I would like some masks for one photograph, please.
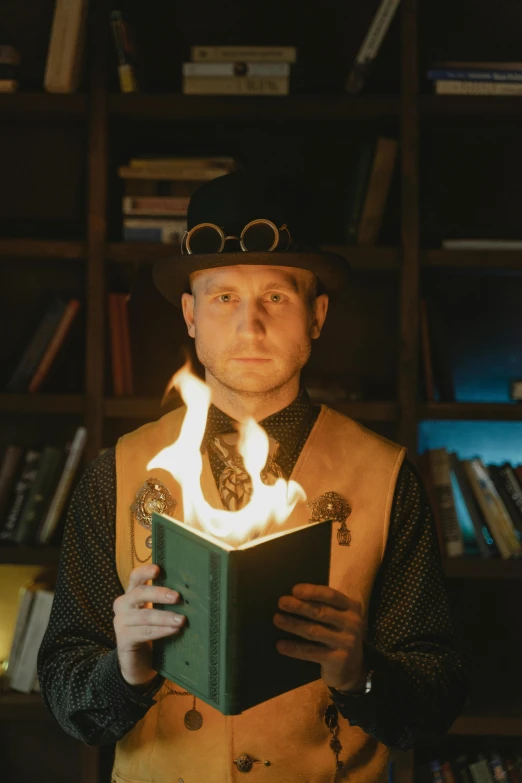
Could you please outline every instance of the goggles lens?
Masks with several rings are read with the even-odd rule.
[[[195,254],[218,253],[222,247],[222,236],[217,228],[210,225],[203,225],[196,228],[196,230],[191,234],[189,242],[190,244],[190,252]]]
[[[262,252],[271,250],[277,242],[277,236],[272,225],[266,222],[258,222],[246,227],[242,234],[242,244],[246,251],[257,252]]]

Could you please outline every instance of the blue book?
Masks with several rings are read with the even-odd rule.
[[[507,82],[522,83],[522,70],[473,69],[463,68],[443,68],[439,69],[431,69],[427,71],[427,78],[434,81],[441,80],[475,81],[482,82]]]
[[[161,243],[163,240],[163,233],[161,228],[137,228],[123,227],[123,237],[124,241],[153,242]]]

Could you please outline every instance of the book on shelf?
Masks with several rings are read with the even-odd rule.
[[[50,340],[40,360],[28,385],[28,391],[31,393],[37,392],[42,385],[58,355],[70,331],[74,321],[80,308],[80,301],[74,298],[69,300]]]
[[[522,63],[515,64],[511,63],[510,66],[517,65],[517,68],[510,67],[506,68],[502,67],[503,63],[497,63],[485,68],[476,67],[472,68],[468,67],[445,67],[441,66],[430,68],[427,72],[427,76],[429,80],[434,81],[440,80],[482,82],[498,82],[503,83],[518,82],[522,82]]]
[[[505,96],[522,94],[522,83],[509,82],[476,81],[462,80],[438,80],[434,82],[436,94],[445,95],[503,95]]]
[[[522,783],[522,758],[521,753],[504,744],[501,751],[491,746],[492,740],[481,742],[482,752],[460,752],[456,755],[452,753],[449,757],[445,756],[418,763],[415,769],[415,779],[422,783]]]
[[[514,489],[513,482],[519,484],[509,464],[504,464],[503,466],[493,465],[488,465],[488,472],[499,495],[505,507],[511,521],[517,533],[517,537],[522,541],[522,512],[519,505],[521,497],[520,487]]]
[[[370,24],[355,57],[355,59],[346,79],[346,90],[352,94],[358,94],[364,87],[382,44],[399,4],[399,0],[380,0]]]
[[[0,93],[11,93],[17,90],[19,85],[18,80],[20,61],[20,53],[12,43],[6,43],[4,37],[0,42]]]
[[[88,0],[56,0],[44,78],[44,87],[47,92],[56,93],[72,93],[77,90],[80,79],[86,33]]]
[[[233,158],[226,156],[201,156],[197,157],[183,156],[166,156],[160,153],[158,154],[149,154],[130,159],[128,165],[132,168],[140,169],[145,168],[155,169],[156,168],[172,170],[176,173],[182,172],[187,169],[197,168],[198,169],[222,169],[224,174],[235,170],[236,162]]]
[[[477,499],[467,473],[462,462],[455,452],[449,454],[451,469],[473,526],[475,534],[475,539],[480,553],[482,557],[487,558],[494,557],[499,555],[499,551]],[[459,515],[457,505],[457,517]]]
[[[33,449],[27,449],[25,452],[19,475],[16,475],[10,503],[0,530],[0,542],[15,542],[15,538],[17,525],[21,515],[24,505],[32,486],[35,482],[42,454],[41,450]]]
[[[357,241],[359,245],[374,245],[377,241],[380,230],[397,157],[398,144],[396,139],[383,137],[378,137],[376,145],[372,165],[367,184],[364,201],[362,207],[358,226]]]
[[[49,621],[55,591],[41,587],[33,591],[27,591],[29,607],[24,604],[24,611],[27,615],[19,633],[22,639],[18,641],[19,649],[15,650],[16,654],[12,671],[9,677],[10,688],[20,692],[29,693],[35,689],[37,674],[37,658],[39,649]],[[15,637],[18,631],[15,627]]]
[[[290,79],[286,76],[182,76],[182,88],[183,94],[192,95],[260,95],[283,96],[288,95],[290,91]]]
[[[441,245],[443,250],[483,250],[487,251],[494,250],[499,250],[503,251],[510,250],[522,250],[522,239],[518,240],[508,239],[459,238],[452,239],[443,239]]]
[[[188,164],[185,167],[173,166],[166,164],[162,166],[152,164],[147,166],[138,167],[126,166],[122,166],[118,168],[118,174],[120,178],[127,180],[137,179],[152,180],[185,180],[191,182],[203,182],[208,181],[227,173],[234,169],[227,169],[221,166],[210,165],[205,167]]]
[[[451,346],[452,341],[447,329],[445,317],[439,305],[433,300],[428,301],[426,297],[420,297],[420,348],[422,356],[425,402],[454,402],[456,398],[452,366]]]
[[[187,617],[188,623],[178,637],[154,641],[153,647],[154,668],[224,714],[237,714],[260,703],[320,678],[320,667],[315,663],[290,659],[276,650],[276,639],[292,638],[278,630],[272,621],[280,596],[289,594],[296,583],[328,584],[331,540],[331,520],[258,537],[236,547],[167,516],[153,513],[153,560],[161,569],[161,577],[155,583],[180,592],[182,601],[174,606],[158,605],[164,611],[173,610]]]
[[[124,196],[122,200],[122,210],[124,215],[138,217],[154,217],[152,218],[167,217],[175,218],[182,217],[186,217],[188,209],[189,197],[183,196],[178,197],[160,196],[144,196],[142,197]]]
[[[124,241],[134,242],[132,241],[172,244],[180,245],[187,228],[187,223],[186,219],[149,218],[132,218],[124,217],[122,231]]]
[[[348,245],[356,244],[358,235],[359,223],[372,166],[375,150],[375,140],[371,139],[365,139],[360,142],[357,157],[351,179],[346,206],[346,212],[347,216],[345,234],[345,240]]]
[[[29,544],[34,540],[38,527],[39,522],[51,498],[62,468],[62,450],[52,446],[46,446],[43,450],[36,475],[29,490],[15,528],[13,532],[13,541],[19,544]]]
[[[20,471],[24,455],[24,449],[20,446],[15,444],[11,444],[6,447],[0,466],[0,529],[12,496],[12,492],[16,477]]]
[[[131,28],[128,21],[123,14],[121,10],[112,10],[110,18],[110,24],[118,63],[117,68],[121,93],[128,93],[137,92],[139,88],[136,70],[136,50],[134,38]]]
[[[192,62],[242,62],[295,63],[297,59],[297,48],[293,46],[243,46],[239,45],[225,46],[201,46],[197,45],[191,47],[190,54]]]
[[[182,75],[186,77],[240,77],[244,76],[257,77],[290,77],[290,64],[279,62],[274,63],[270,62],[221,62],[217,63],[213,62],[186,62],[182,64]]]
[[[132,396],[134,392],[132,357],[128,308],[129,293],[110,292],[109,297],[109,326],[111,350],[111,361],[113,384],[113,392],[115,397]]]
[[[443,448],[428,450],[429,464],[436,506],[440,522],[443,536],[445,552],[450,559],[464,555],[464,542],[462,530],[458,520],[451,478],[451,463],[448,451]]]

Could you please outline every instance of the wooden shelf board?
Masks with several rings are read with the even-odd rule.
[[[274,97],[268,96],[202,96],[177,94],[113,94],[108,97],[109,115],[148,119],[152,118],[159,119],[211,120],[216,118],[227,119],[293,119],[310,118],[322,121],[332,118],[374,117],[399,114],[400,100],[398,95],[385,96],[315,95],[294,95]]]
[[[85,243],[79,242],[69,241],[8,238],[4,239],[0,238],[0,258],[13,259],[52,259],[77,260],[86,258],[87,249]]]
[[[522,421],[522,405],[506,403],[431,403],[420,405],[418,411],[418,418],[424,420],[429,419],[442,420],[446,419],[455,420],[495,420]]]
[[[177,405],[161,408],[158,400],[153,398],[128,397],[130,398],[106,398],[104,405],[104,415],[108,418],[139,418],[154,419],[159,417]],[[396,421],[398,414],[398,410],[396,404],[392,402],[342,402],[330,406],[346,415],[359,420],[368,421]]]
[[[326,245],[321,248],[326,251],[338,253],[346,258],[354,270],[361,271],[398,271],[400,267],[400,250],[390,247],[369,247]],[[107,257],[110,262],[125,263],[149,264],[160,258],[178,255],[179,251],[177,246],[158,243],[126,242],[117,242],[108,244]]]
[[[519,96],[505,96],[439,95],[419,95],[419,109],[421,114],[460,115],[483,115],[489,117],[497,115],[516,115],[522,113],[522,102]]]
[[[466,579],[522,579],[522,561],[518,560],[505,560],[498,558],[484,559],[478,558],[446,558],[444,562],[444,569],[447,577],[453,579],[461,578]]]
[[[454,250],[429,250],[421,252],[421,265],[425,268],[471,269],[493,273],[507,271],[522,271],[522,251],[510,250],[476,250],[472,251],[464,250],[460,251]]]
[[[82,93],[65,95],[48,93],[43,92],[19,92],[8,94],[0,92],[0,112],[3,116],[8,115],[30,114],[53,115],[70,115],[75,116],[87,114],[87,95]]]
[[[86,405],[86,398],[81,395],[58,395],[28,394],[0,394],[0,412],[19,413],[84,413]]]
[[[44,705],[40,694],[36,693],[27,694],[10,691],[5,693],[0,693],[0,720],[29,720],[52,719],[52,717]]]
[[[457,735],[511,736],[522,737],[522,705],[502,705],[497,708],[480,711],[471,711],[458,717],[449,731],[450,734]]]
[[[60,547],[42,546],[36,546],[0,545],[0,565],[33,565],[54,566],[58,564],[60,553]]]

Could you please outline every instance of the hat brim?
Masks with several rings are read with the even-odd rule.
[[[343,256],[331,252],[308,251],[267,252],[233,252],[218,254],[180,254],[160,259],[153,266],[153,280],[160,293],[169,301],[177,306],[181,306],[181,297],[184,292],[190,291],[189,278],[193,272],[237,265],[258,265],[277,266],[308,270],[316,274],[327,294],[333,298],[340,294],[346,286],[351,274],[349,263]]]

